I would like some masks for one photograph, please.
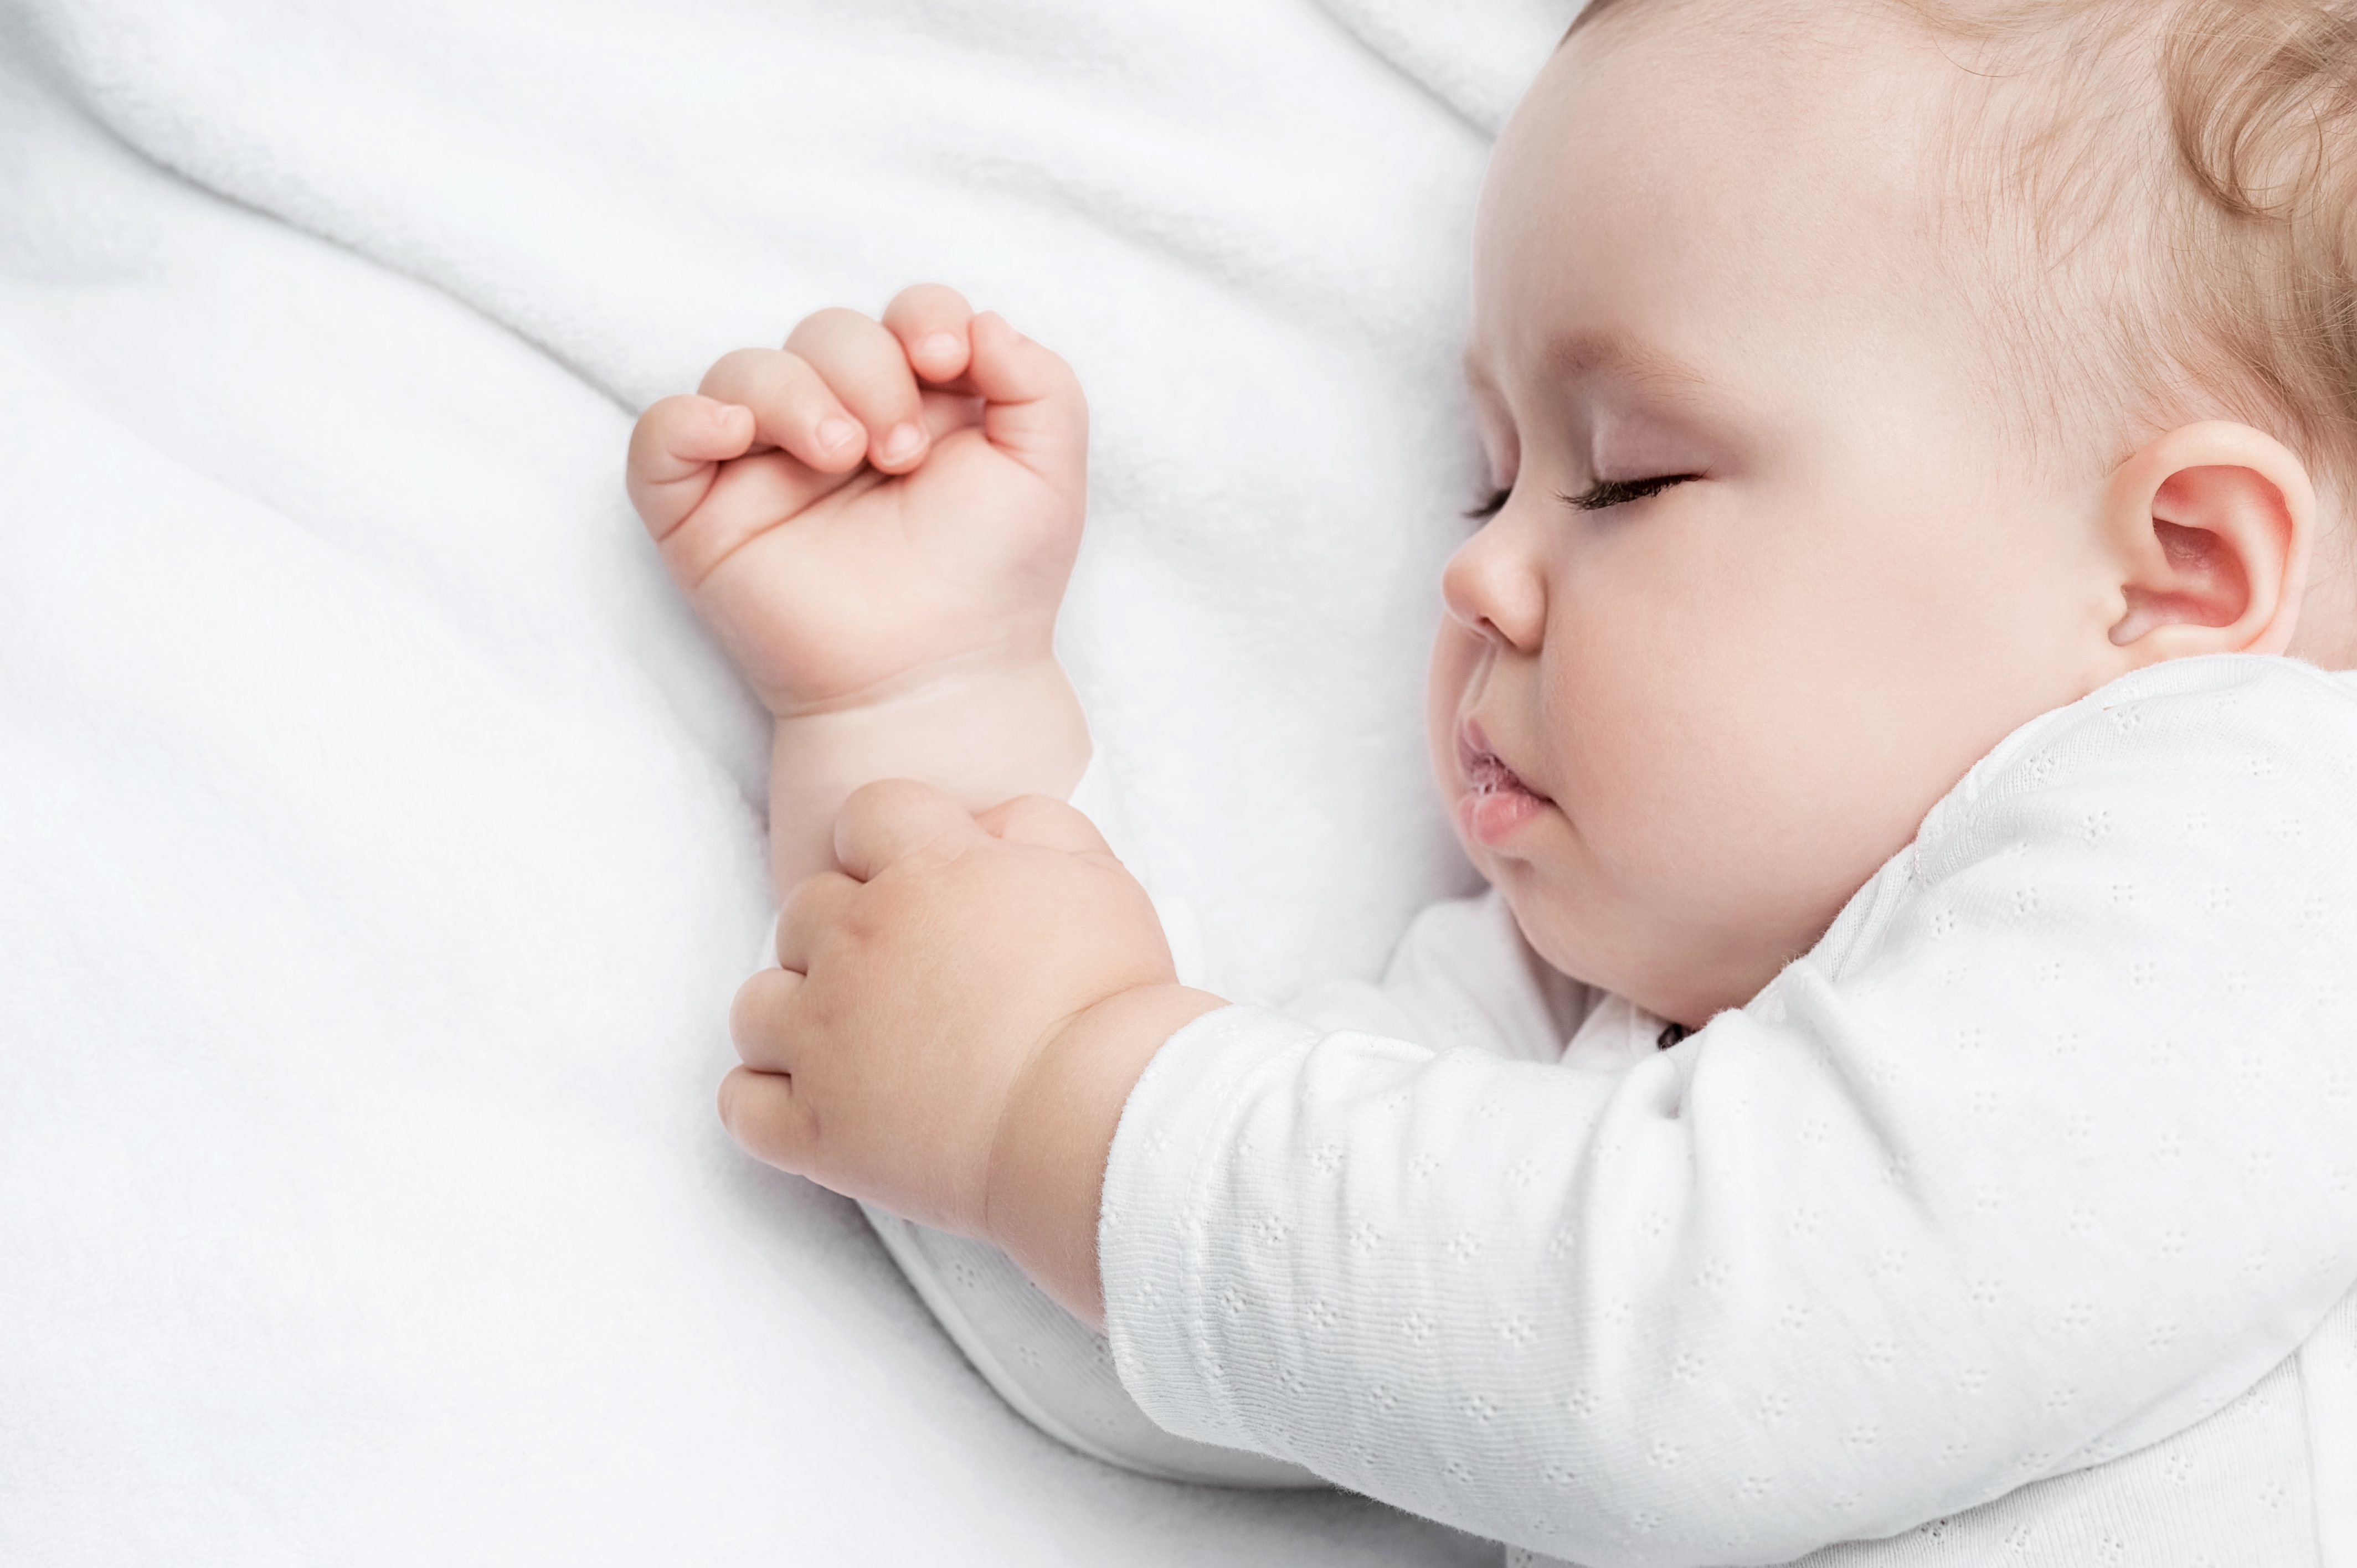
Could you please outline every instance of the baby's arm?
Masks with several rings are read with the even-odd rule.
[[[926,779],[974,809],[1029,792],[1064,794],[1089,759],[1088,730],[1050,648],[1056,605],[1080,531],[1086,413],[1070,373],[1054,357],[942,287],[917,287],[895,299],[880,324],[847,311],[821,312],[797,328],[784,351],[740,350],[712,367],[699,395],[658,403],[633,433],[630,488],[672,571],[776,716],[770,797],[774,879],[781,903],[804,876],[833,865],[833,821],[854,788],[880,777]],[[1307,1473],[1260,1455],[1194,1444],[1153,1428],[1114,1378],[1103,1337],[1062,1318],[994,1247],[909,1224],[870,1206],[878,1235],[978,1371],[1041,1429],[1086,1453],[1166,1477],[1257,1486],[1316,1484]],[[1091,811],[1115,804],[1098,789]]]
[[[738,1141],[765,1161],[941,1230],[989,1240],[1013,1257],[1048,1294],[1089,1324],[1103,1322],[1095,1257],[1096,1208],[1105,1159],[1125,1098],[1161,1041],[1222,1000],[1179,985],[1153,904],[1082,814],[1046,796],[1021,797],[975,817],[939,789],[895,779],[856,790],[837,820],[833,850],[843,870],[805,880],[780,912],[778,969],[757,972],[739,992],[730,1023],[743,1063],[723,1082],[722,1117]]]
[[[1086,405],[1061,360],[943,286],[920,285],[899,295],[879,322],[846,310],[821,311],[798,325],[782,350],[740,349],[715,363],[696,395],[665,398],[650,408],[633,433],[627,475],[631,496],[677,582],[775,717],[770,823],[773,878],[781,901],[803,877],[833,865],[829,837],[836,812],[854,789],[877,778],[921,779],[976,810],[1023,793],[1066,793],[1089,760],[1088,728],[1052,650],[1054,618],[1081,535],[1085,488]]]
[[[897,786],[854,799],[842,828],[847,870],[788,910],[787,972],[748,988],[736,1024],[752,1074],[736,1085],[731,1125],[756,1152],[825,1183],[997,1239],[1063,1301],[1085,1312],[1119,1289],[1113,1334],[1129,1387],[1173,1431],[1286,1455],[1423,1513],[1588,1561],[1780,1561],[1835,1540],[1889,1531],[2134,1449],[2202,1420],[2288,1355],[2352,1283],[2345,1044],[2357,1019],[2338,974],[2357,940],[2357,844],[2343,807],[2357,702],[2282,700],[2315,671],[2257,660],[2193,662],[2141,676],[2140,700],[2092,699],[1983,765],[1813,954],[1749,1008],[1613,1078],[1307,1027],[1173,986],[1137,896],[1071,812],[1037,801],[979,824],[932,792]],[[908,1142],[867,1087],[920,1085],[923,1141]],[[2253,836],[2211,833],[2208,823],[2267,822]],[[2159,806],[2122,811],[2166,779]]]

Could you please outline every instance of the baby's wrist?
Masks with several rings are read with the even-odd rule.
[[[993,1144],[983,1219],[985,1237],[1017,1262],[1044,1292],[1084,1322],[1102,1327],[1104,1309],[1095,1243],[1105,1168],[1123,1108],[1140,1076],[1166,1041],[1193,1020],[1229,1004],[1218,996],[1174,983],[1140,985],[1114,994],[1071,1017],[1042,1046],[1011,1090]]]
[[[1076,693],[1052,655],[965,660],[936,665],[856,703],[778,715],[774,730],[770,797],[773,869],[780,899],[804,877],[833,867],[834,821],[844,801],[860,787],[881,779],[908,778],[935,785],[976,811],[1019,795],[1066,797],[1092,757],[1088,726]]]

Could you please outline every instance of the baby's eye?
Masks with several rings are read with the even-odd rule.
[[[1511,499],[1512,491],[1510,488],[1497,489],[1483,501],[1466,510],[1463,515],[1469,521],[1485,522],[1498,515]]]
[[[1631,479],[1598,480],[1587,490],[1577,494],[1561,494],[1560,499],[1576,509],[1584,511],[1599,510],[1649,498],[1671,487],[1702,478],[1695,474],[1680,474]]]

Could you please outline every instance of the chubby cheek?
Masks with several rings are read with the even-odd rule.
[[[1549,908],[1530,910],[1523,923],[1555,962],[1674,1018],[1692,1023],[1749,1000],[1792,957],[1810,947],[1853,892],[1906,841],[1943,781],[1920,804],[1893,774],[1905,774],[1889,714],[1849,655],[1812,639],[1803,618],[1763,615],[1759,600],[1655,607],[1629,594],[1610,610],[1566,603],[1541,658],[1542,720],[1556,795],[1572,836],[1564,864],[1539,876]]]
[[[1602,638],[1552,639],[1541,663],[1541,721],[1556,800],[1577,839],[1578,870],[1623,922],[1637,913],[1674,918],[1673,907],[1689,903],[1704,883],[1727,875],[1733,829],[1752,812],[1730,784],[1734,776],[1757,774],[1756,715],[1707,671],[1705,650],[1638,639],[1617,646]]]

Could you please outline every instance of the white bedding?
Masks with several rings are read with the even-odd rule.
[[[934,1326],[850,1205],[740,1157],[712,1119],[727,1001],[765,916],[760,717],[674,598],[619,491],[621,444],[636,408],[824,303],[877,306],[903,281],[945,278],[1069,355],[1092,392],[1096,434],[1091,532],[1062,630],[1103,746],[1168,879],[1200,909],[1240,999],[1375,969],[1414,908],[1466,882],[1425,783],[1417,700],[1437,571],[1477,482],[1453,377],[1469,212],[1489,134],[1576,6],[1572,0],[862,0],[857,4],[10,0],[0,7],[0,1562],[11,1563],[1458,1563],[1494,1551],[1343,1495],[1246,1495],[1140,1480],[1063,1451],[999,1404]]]

